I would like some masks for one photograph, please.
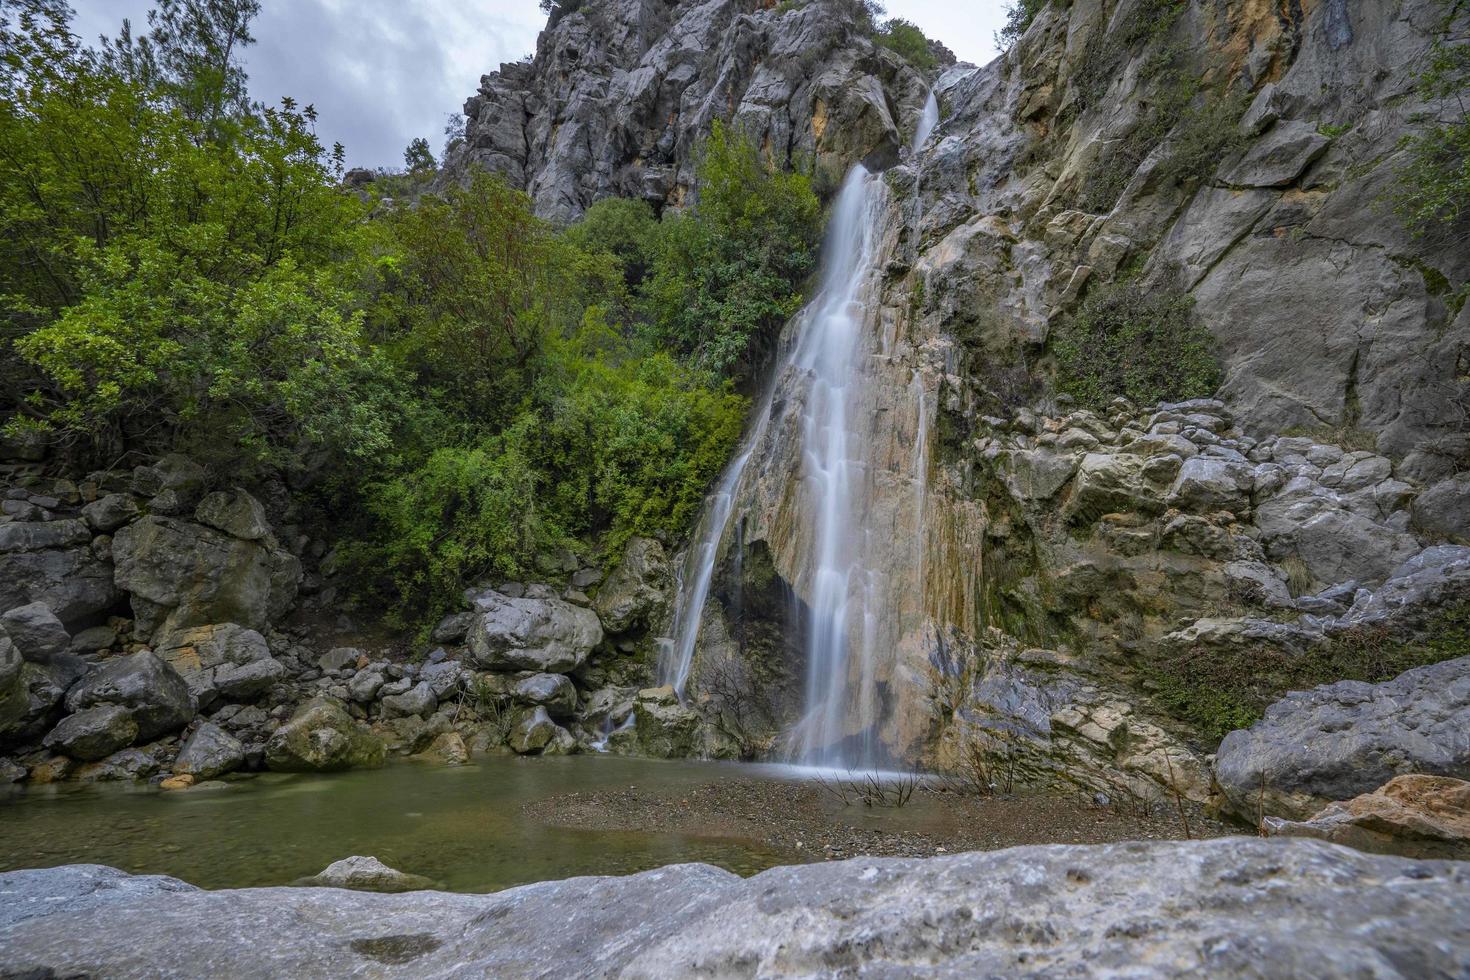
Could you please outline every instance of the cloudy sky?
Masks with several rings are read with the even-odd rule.
[[[271,103],[286,95],[317,106],[324,143],[343,142],[351,165],[399,166],[406,143],[415,136],[427,136],[437,152],[447,115],[458,111],[482,75],[531,52],[544,19],[536,0],[262,0],[262,12],[253,28],[257,43],[245,52],[253,97]],[[1003,0],[887,0],[888,15],[908,19],[948,45],[963,60],[984,63],[994,56],[993,34],[1004,20]],[[100,33],[114,34],[124,18],[132,18],[136,29],[145,23],[150,0],[70,0],[76,11],[75,31],[90,42]]]

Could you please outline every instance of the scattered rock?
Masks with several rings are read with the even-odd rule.
[[[193,719],[196,710],[195,701],[186,683],[175,670],[148,650],[142,650],[130,656],[112,659],[86,676],[67,693],[66,702],[68,710],[75,712],[101,705],[112,705],[125,708],[136,725],[138,738],[147,741],[184,727]]]
[[[437,735],[427,749],[415,755],[414,758],[443,765],[456,766],[468,764],[470,760],[470,752],[462,736],[458,732],[450,731]]]
[[[372,856],[353,856],[335,862],[315,876],[297,881],[296,886],[336,888],[381,893],[400,893],[424,890],[433,887],[433,882],[425,877],[404,873],[388,867]]]
[[[228,492],[219,491],[206,495],[195,510],[195,520],[242,540],[257,541],[273,535],[264,508],[255,498],[245,491],[238,488]]]
[[[389,717],[415,715],[425,718],[434,711],[438,702],[429,683],[425,681],[421,681],[403,693],[382,697],[382,703],[385,714]]]
[[[206,722],[200,725],[185,743],[173,765],[173,772],[179,776],[187,776],[199,780],[209,780],[241,768],[245,761],[245,752],[242,743],[215,724]]]
[[[43,744],[47,747],[82,761],[100,760],[131,744],[140,736],[138,727],[127,707],[105,705],[79,711],[62,720],[46,737]]]

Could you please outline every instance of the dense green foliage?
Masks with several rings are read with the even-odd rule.
[[[753,143],[717,124],[705,145],[698,169],[699,201],[690,212],[665,216],[654,244],[650,273],[641,290],[650,341],[685,357],[696,366],[715,375],[744,379],[769,351],[782,325],[801,305],[801,286],[815,267],[821,227],[821,206],[806,174],[780,172],[763,160]]]
[[[938,62],[932,50],[928,39],[917,25],[900,18],[894,18],[887,21],[874,37],[879,45],[890,48],[908,61],[913,66],[924,72],[931,72],[938,66]]]
[[[1340,634],[1299,654],[1267,646],[1184,651],[1146,665],[1141,672],[1157,704],[1172,716],[1189,724],[1207,745],[1214,746],[1232,730],[1248,727],[1261,717],[1266,708],[1289,692],[1347,679],[1380,684],[1412,668],[1470,655],[1470,607],[1462,603],[1438,612],[1412,640],[1395,639],[1381,627],[1359,627]]]
[[[1090,292],[1076,315],[1053,332],[1052,347],[1058,363],[1057,390],[1075,398],[1081,405],[1100,409],[1118,395],[1142,405],[1211,396],[1223,378],[1213,338],[1193,316],[1193,301],[1184,294],[1166,288],[1145,289],[1134,280],[1105,285]]]
[[[141,39],[127,31],[98,52],[77,43],[61,0],[0,0],[0,354],[5,370],[0,402],[9,437],[44,440],[75,469],[140,460],[174,449],[195,455],[220,478],[248,483],[281,479],[312,490],[319,514],[347,539],[336,566],[355,570],[364,593],[405,621],[421,622],[453,602],[465,582],[487,574],[518,575],[550,548],[611,555],[630,534],[681,534],[738,439],[746,401],[733,390],[770,347],[814,266],[822,216],[808,177],[778,172],[740,135],[717,129],[700,156],[697,203],[660,220],[644,202],[604,201],[562,232],[535,218],[529,198],[487,173],[440,194],[429,193],[435,165],[426,140],[410,144],[401,178],[344,187],[343,153],[316,140],[312,107],[250,104],[239,62],[255,0],[166,0]]]

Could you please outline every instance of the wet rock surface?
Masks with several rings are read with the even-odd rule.
[[[1135,971],[1144,963],[1150,976],[1249,975],[1267,961],[1276,977],[1355,975],[1367,965],[1391,975],[1456,975],[1470,968],[1470,872],[1464,864],[1365,855],[1318,841],[1231,839],[1202,842],[1035,847],[925,859],[868,859],[777,869],[746,879],[703,865],[680,865],[620,878],[582,878],[526,886],[483,897],[428,892],[371,896],[338,889],[257,889],[205,892],[170,878],[132,877],[112,869],[86,865],[0,875],[0,938],[10,968],[31,973],[173,976],[220,972],[243,977],[367,972],[408,976],[686,976],[697,972],[820,975],[835,971],[922,972],[928,976]]]

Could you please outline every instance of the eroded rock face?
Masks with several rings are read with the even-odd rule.
[[[1412,858],[1470,859],[1470,784],[1463,780],[1440,776],[1406,775],[1395,778],[1377,790],[1347,801],[1330,804],[1307,821],[1293,821],[1267,816],[1263,822],[1263,831],[1273,836],[1313,837],[1376,853],[1395,854]]]
[[[512,598],[491,590],[472,596],[477,618],[469,630],[469,648],[476,662],[485,668],[524,670],[552,673],[568,673],[581,666],[603,637],[602,628],[594,611],[554,598]]]
[[[0,874],[0,938],[11,970],[28,974],[275,977],[351,974],[432,978],[455,976],[680,977],[695,975],[819,976],[834,973],[952,977],[1137,973],[1166,977],[1253,975],[1269,962],[1271,975],[1285,977],[1355,976],[1366,967],[1399,976],[1458,976],[1470,969],[1470,866],[1363,854],[1318,841],[1234,838],[1199,842],[1033,847],[923,859],[863,859],[774,869],[747,879],[702,864],[677,865],[635,875],[537,883],[485,896],[431,892],[369,897],[338,889],[275,888],[206,892],[168,877],[132,877],[113,869],[87,865]]]
[[[170,517],[147,516],[118,531],[112,543],[117,585],[130,593],[137,621],[146,632],[164,634],[190,627],[231,622],[253,630],[265,629],[292,606],[301,577],[300,560],[271,542],[238,538],[201,524]]]
[[[311,771],[337,771],[355,768],[374,768],[382,764],[385,752],[383,741],[357,722],[337,703],[329,699],[319,698],[301,706],[266,742],[265,763],[273,770],[290,772]]]
[[[695,150],[715,120],[732,121],[786,166],[805,155],[838,174],[861,160],[892,163],[915,127],[927,88],[923,77],[895,54],[875,45],[855,21],[850,5],[824,0],[769,9],[733,0],[682,0],[673,4],[647,0],[597,0],[559,17],[539,38],[534,62],[506,65],[482,79],[480,89],[463,107],[468,120],[465,144],[446,161],[447,172],[462,179],[475,166],[503,173],[512,185],[529,191],[540,216],[563,222],[575,219],[597,199],[609,196],[640,197],[658,205],[683,203],[692,188]]]
[[[1263,718],[1249,729],[1230,733],[1220,745],[1214,773],[1230,810],[1252,821],[1258,812],[1300,820],[1309,818],[1326,804],[1368,793],[1397,775],[1411,772],[1470,779],[1470,656],[1408,671],[1383,685],[1346,681],[1294,693],[1268,708]]]

